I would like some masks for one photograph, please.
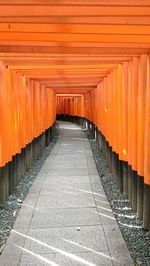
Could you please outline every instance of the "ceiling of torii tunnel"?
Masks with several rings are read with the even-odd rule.
[[[63,0],[59,1],[49,0],[34,0],[29,1],[17,0],[6,1],[0,1],[0,59],[11,69],[13,69],[32,79],[38,80],[46,87],[51,87],[58,93],[83,93],[94,89],[109,72],[123,62],[128,61],[134,56],[149,52],[150,42],[150,0],[136,0],[138,1],[118,0]]]

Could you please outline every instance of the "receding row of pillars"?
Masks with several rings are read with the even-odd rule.
[[[22,151],[14,156],[13,155],[12,161],[8,162],[4,167],[0,167],[0,204],[4,204],[8,198],[9,196],[14,190],[18,181],[22,179],[25,174],[31,167],[34,161],[38,159],[45,147],[49,145],[53,138],[55,133],[55,123],[53,126],[49,128],[39,136],[38,137],[33,139],[33,141],[20,150]]]
[[[147,230],[150,230],[150,185],[144,184],[144,178],[143,176],[139,176],[137,172],[133,170],[131,165],[130,165],[126,162],[119,160],[119,157],[117,153],[115,153],[109,145],[109,142],[107,141],[102,133],[98,131],[97,127],[91,122],[87,120],[86,125],[87,123],[87,128],[89,131],[92,137],[96,140],[98,145],[98,149],[102,152],[107,161],[107,163],[109,167],[112,171],[114,180],[120,190],[121,193],[123,193],[124,197],[128,199],[131,204],[132,208],[137,215],[142,221],[143,219],[143,228]]]

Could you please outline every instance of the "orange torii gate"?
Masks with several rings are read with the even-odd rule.
[[[116,179],[121,191],[131,200],[134,209],[143,220],[145,229],[150,228],[150,143],[149,138],[150,134],[149,117],[150,94],[149,83],[150,71],[149,66],[150,60],[149,56],[150,42],[150,0],[144,0],[92,0],[63,0],[59,1],[49,0],[0,0],[0,78],[1,82],[0,99],[0,115],[1,119],[0,142],[0,168],[1,172],[0,195],[0,200],[5,201],[11,190],[8,177],[11,173],[10,169],[20,160],[28,160],[26,154],[30,156],[32,150],[37,157],[36,148],[40,139],[44,146],[45,137],[47,145],[50,139],[50,132],[55,122],[56,114],[56,98],[58,113],[81,117],[87,119],[90,127],[97,128],[99,141],[102,149],[115,173]]]

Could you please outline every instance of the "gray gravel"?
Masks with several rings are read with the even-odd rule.
[[[133,211],[131,206],[128,200],[121,194],[113,180],[113,175],[111,171],[106,164],[106,160],[102,154],[98,149],[96,141],[93,139],[87,130],[83,130],[90,142],[93,154],[98,172],[103,186],[113,212],[116,219],[118,223],[123,236],[130,253],[136,265],[143,265],[150,266],[150,231],[143,230],[142,226],[142,222]]]
[[[13,226],[17,216],[21,208],[23,201],[25,198],[32,184],[43,165],[53,148],[57,140],[58,136],[58,130],[56,127],[56,134],[49,146],[44,149],[40,156],[33,164],[31,168],[27,171],[25,175],[18,183],[15,189],[15,190],[9,197],[5,204],[6,205],[0,205],[0,255],[2,251],[8,237]]]

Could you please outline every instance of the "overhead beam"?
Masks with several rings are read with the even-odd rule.
[[[70,6],[74,5],[81,6],[79,5],[97,6],[118,6],[116,5],[123,6],[150,6],[150,4],[149,0],[127,0],[100,0],[102,1],[96,0],[61,0],[61,3],[60,1],[50,0],[47,3],[47,0],[8,0],[0,0],[0,4],[3,5],[11,5],[9,4],[18,5],[24,5],[25,3],[29,5],[46,5],[46,7],[48,3],[49,7],[51,5],[56,5],[61,6],[66,5],[70,5]]]
[[[145,17],[137,16],[132,17],[126,16],[116,16],[118,17],[112,16],[102,16],[104,17],[96,16],[84,16],[86,17],[78,16],[74,16],[56,17],[46,16],[42,17],[36,16],[38,17],[27,16],[29,17],[22,17],[18,16],[20,17],[0,17],[0,22],[3,23],[16,23],[14,22],[21,23],[63,23],[67,24],[69,23],[76,24],[80,23],[81,24],[98,24],[96,23],[103,25],[113,24],[124,25],[150,25],[150,20],[149,16],[143,16]]]
[[[19,68],[20,65],[21,67],[23,63],[24,66],[28,66],[32,67],[36,65],[35,64],[39,65],[43,64],[41,65],[45,64],[46,68],[51,65],[57,65],[61,64],[66,65],[79,65],[79,64],[84,68],[85,65],[86,67],[86,64],[91,64],[89,63],[96,64],[100,64],[100,63],[104,64],[108,64],[108,63],[112,65],[112,64],[115,65],[119,63],[125,62],[130,60],[128,59],[120,60],[114,60],[110,61],[106,60],[105,61],[97,60],[88,61],[84,60],[80,61],[64,61],[63,63],[63,60],[53,61],[47,61],[45,62],[44,60],[40,61],[42,60],[23,61],[23,60],[18,62],[14,61],[3,60],[4,64],[8,65],[9,66]]]
[[[87,71],[83,69],[77,70],[59,70],[45,71],[47,70],[40,71],[36,70],[36,71],[31,70],[33,71],[27,69],[25,70],[16,69],[16,71],[25,75],[31,74],[34,75],[40,75],[42,76],[43,74],[43,77],[48,76],[57,75],[55,74],[60,75],[66,76],[73,75],[78,75],[78,76],[83,74],[84,75],[94,74],[97,75],[103,75],[108,73],[109,69],[105,70],[102,70],[90,69]]]
[[[27,57],[29,56],[9,56],[7,53],[7,56],[4,56],[0,55],[0,59],[7,63],[12,63],[14,64],[15,62],[20,64],[20,63],[24,64],[25,63],[30,63],[43,62],[51,64],[59,63],[62,64],[62,62],[66,63],[68,64],[73,62],[76,63],[81,62],[79,63],[98,62],[107,62],[107,63],[111,61],[124,61],[131,60],[132,57],[126,56],[104,56],[100,56],[102,57],[97,56],[89,57],[90,56],[84,57],[79,57],[77,56],[75,57],[67,55],[64,57],[53,57],[49,55],[40,57],[36,56],[34,58],[34,55]]]
[[[56,97],[67,97],[65,98],[72,96],[72,94],[57,94]],[[82,96],[82,94],[74,94],[74,96]]]
[[[149,53],[149,48],[134,47],[117,47],[117,50],[116,47],[65,47],[61,46],[57,47],[41,46],[27,45],[16,45],[18,44],[12,45],[8,45],[8,43],[4,45],[0,45],[0,53],[18,53],[16,54],[22,53],[27,54],[25,53],[39,54],[37,53],[48,54],[75,54],[81,55],[84,54],[91,54],[89,55],[95,54],[99,55],[110,54],[114,55],[119,54],[124,56],[127,55],[129,56],[131,53],[131,55],[136,54]]]
[[[105,43],[111,44],[112,43],[124,43],[129,44],[127,43],[135,44],[133,43],[145,44],[150,43],[150,35],[142,34],[144,35],[138,35],[134,34],[130,35],[126,34],[111,34],[113,35],[105,34],[76,34],[68,33],[70,34],[60,33],[61,34],[55,33],[33,33],[15,32],[17,33],[9,32],[1,32],[0,37],[0,41],[17,41],[35,41],[40,42],[38,41],[49,42],[57,42],[61,43],[66,42],[76,42]]]
[[[110,24],[106,25],[96,24],[92,25],[88,24],[82,25],[84,24],[66,24],[62,23],[58,24],[34,23],[1,23],[0,26],[0,32],[15,33],[15,34],[20,33],[59,33],[66,34],[64,33],[70,34],[68,33],[75,34],[83,34],[81,33],[88,34],[109,34],[114,35],[112,34],[118,35],[116,34],[141,35],[149,35],[150,33],[150,25],[143,26],[141,25],[115,25]]]
[[[66,75],[58,74],[54,74],[52,75],[46,74],[49,75],[49,78],[39,78],[40,81],[40,79],[45,81],[49,80],[51,81],[52,79],[52,81],[56,80],[59,81],[66,80],[66,78],[73,79],[73,80],[84,79],[89,80],[87,79],[93,80],[91,79],[96,79],[103,76],[103,74],[100,75],[100,76],[97,74],[88,74],[88,76],[85,74],[79,73],[81,74],[69,74],[68,77],[66,73]]]
[[[68,74],[68,73],[62,75],[62,74],[55,73],[55,74],[46,73],[42,73],[22,72],[20,71],[19,73],[33,79],[46,80],[44,79],[49,80],[47,79],[52,80],[50,79],[54,77],[55,76],[59,76],[57,77],[63,76],[68,79],[68,78],[72,79],[72,77],[76,77],[78,78],[80,74],[80,77],[85,77],[86,80],[86,77],[95,77],[100,79],[104,77],[106,74],[107,76],[108,71],[104,73],[98,73],[91,75],[89,74],[91,73],[72,73]]]
[[[13,5],[9,3],[9,7],[8,9],[8,5],[4,4],[0,6],[0,17],[6,17],[8,18],[21,16],[25,17],[32,16],[32,17],[53,16],[57,17],[57,16],[61,17],[66,16],[103,16],[142,16],[149,16],[150,14],[150,6],[126,6],[126,8],[123,7],[125,6],[110,6],[104,5],[98,6],[88,6],[84,4],[84,6],[80,5],[51,5],[47,4],[43,5],[37,4],[17,4]]]
[[[22,70],[20,69],[26,70],[24,69],[31,70],[63,70],[72,70],[79,69],[87,71],[86,70],[86,69],[91,70],[96,69],[101,70],[105,70],[114,68],[118,65],[114,64],[111,64],[107,63],[108,64],[88,64],[90,65],[86,64],[84,66],[84,70],[82,65],[76,65],[78,64],[72,65],[67,65],[69,64],[63,65],[45,65],[36,65],[32,66],[28,65],[9,65],[9,69],[17,69]]]
[[[17,61],[20,58],[29,59],[33,59],[37,60],[41,58],[50,60],[55,60],[60,59],[67,60],[71,59],[76,60],[84,59],[91,60],[95,58],[96,59],[101,59],[105,58],[109,60],[109,58],[113,59],[117,59],[118,57],[126,59],[128,56],[130,60],[133,56],[137,56],[139,55],[135,53],[131,54],[123,54],[125,55],[119,54],[120,53],[114,55],[109,53],[105,54],[106,55],[101,54],[97,55],[98,54],[91,54],[87,53],[79,54],[52,54],[46,53],[48,54],[32,53],[8,53],[0,52],[0,58],[5,59],[5,58],[7,59],[12,58],[10,59],[16,58]]]
[[[91,91],[91,90],[95,90],[93,89],[84,89],[76,90],[72,90],[72,91],[71,93],[70,89],[65,89],[67,90],[61,90],[63,91],[58,90],[54,90],[56,94],[72,94],[70,93],[75,94],[85,94]]]
[[[96,84],[94,83],[89,83],[83,82],[85,83],[77,83],[79,84],[73,83],[65,83],[59,84],[55,83],[57,84],[51,83],[47,84],[41,83],[47,86],[49,86],[49,85],[53,87],[54,88],[67,88],[65,87],[72,88],[76,88],[80,87],[81,89],[81,87],[88,88],[94,88],[92,87],[96,88]]]

